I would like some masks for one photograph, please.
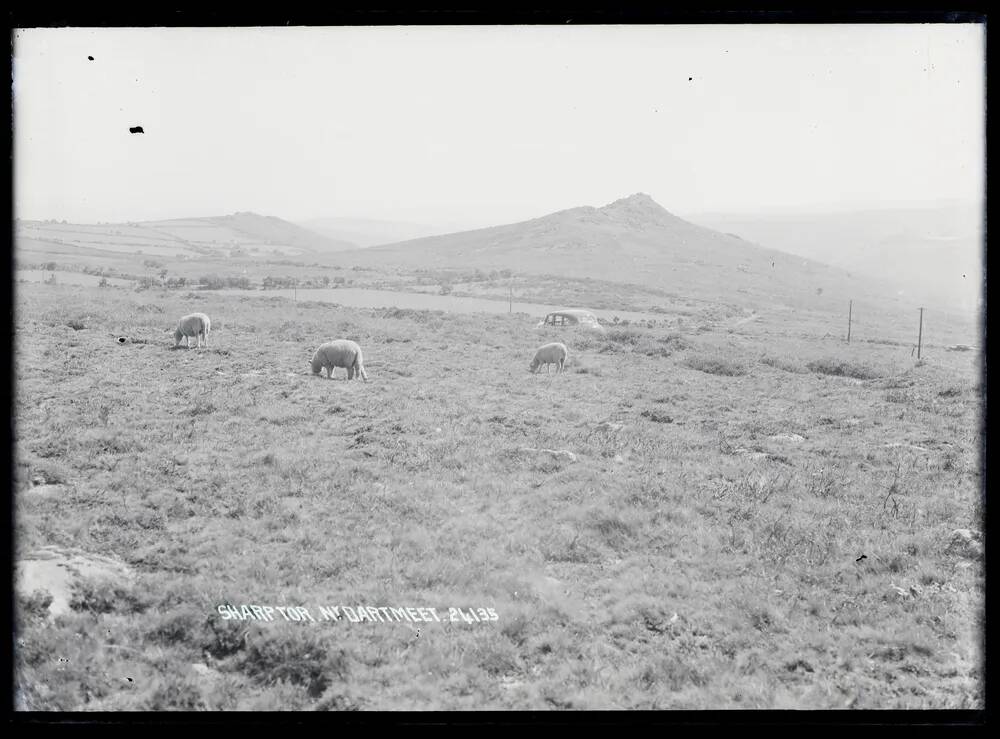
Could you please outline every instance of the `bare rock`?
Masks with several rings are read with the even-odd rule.
[[[947,552],[967,559],[973,559],[977,560],[982,558],[983,552],[982,533],[977,531],[968,529],[957,529],[952,532],[950,540],[947,548]]]
[[[40,590],[48,593],[53,597],[48,612],[53,616],[69,613],[73,587],[80,580],[86,578],[106,578],[129,582],[134,576],[131,570],[123,563],[107,558],[50,546],[36,550],[17,563],[16,589],[26,595]]]

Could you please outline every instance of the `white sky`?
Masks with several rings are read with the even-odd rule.
[[[15,32],[13,79],[15,115],[15,216],[89,222],[217,215],[248,210],[293,220],[316,217],[370,218],[472,227],[515,221],[578,205],[601,205],[641,190],[675,213],[774,210],[809,207],[870,207],[982,196],[984,160],[984,31],[978,24],[864,25],[536,26],[133,29],[31,29]],[[143,125],[145,135],[128,134],[133,125]]]

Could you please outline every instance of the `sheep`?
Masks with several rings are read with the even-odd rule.
[[[175,343],[175,347],[179,345],[183,337],[186,341],[188,349],[190,346],[190,337],[197,337],[197,347],[200,348],[202,336],[204,338],[206,348],[208,344],[208,338],[211,328],[211,320],[205,313],[192,313],[181,318],[174,333]]]
[[[363,365],[363,359],[361,349],[356,342],[349,340],[337,340],[322,344],[316,351],[311,361],[311,367],[313,374],[320,375],[322,369],[326,367],[328,379],[332,378],[334,368],[343,367],[347,369],[347,380],[360,376],[366,383],[368,378]]]
[[[544,345],[537,350],[529,368],[530,372],[535,373],[539,370],[541,365],[546,365],[547,372],[549,371],[548,364],[555,364],[557,367],[557,373],[562,372],[568,353],[566,346],[561,343],[555,342]]]

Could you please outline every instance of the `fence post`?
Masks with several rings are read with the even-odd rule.
[[[922,318],[924,309],[921,306],[920,311],[920,321],[918,334],[917,357],[919,361],[921,353],[922,333]]]
[[[852,316],[852,307],[853,303],[852,299],[849,303],[849,319],[847,337],[847,343],[850,343],[851,330]]]

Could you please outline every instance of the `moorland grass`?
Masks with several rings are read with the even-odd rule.
[[[776,372],[757,366],[732,374],[705,371],[745,367],[734,358],[767,355],[796,366],[831,368],[829,343],[800,335],[732,336],[721,326],[696,334],[625,326],[609,339],[568,332],[550,337],[513,315],[467,316],[403,310],[357,310],[260,298],[35,284],[19,286],[15,316],[16,554],[21,560],[41,546],[56,545],[119,559],[136,573],[133,582],[80,582],[69,614],[45,619],[45,596],[28,593],[17,602],[16,683],[18,707],[36,710],[179,710],[881,708],[981,708],[982,565],[947,550],[954,528],[980,528],[979,400],[974,391],[973,365],[952,352],[917,366],[897,346],[852,347],[849,367],[874,366],[881,377],[906,378],[909,397],[885,398],[886,388],[842,382],[819,372]],[[496,621],[430,623],[323,621],[319,606],[494,608]],[[369,383],[314,378],[307,364],[316,345],[331,338],[353,338],[364,348]],[[172,323],[194,304],[220,322],[209,349],[171,350]],[[220,604],[304,606],[316,620],[223,621]],[[546,340],[564,340],[577,371],[533,377],[526,369],[535,348]],[[64,325],[62,305],[87,318],[79,331]],[[659,345],[684,349],[668,356],[620,349]],[[40,481],[65,486],[56,497],[34,494]],[[529,451],[571,450],[576,460]],[[118,344],[121,334],[145,341]]]

